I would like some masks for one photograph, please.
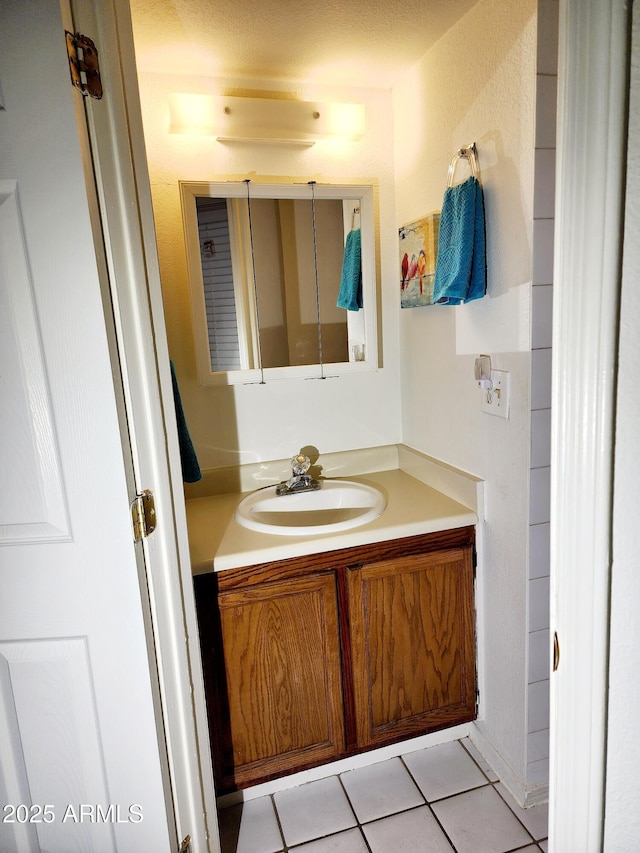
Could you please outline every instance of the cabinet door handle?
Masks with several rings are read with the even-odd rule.
[[[554,632],[553,647],[553,672],[557,671],[559,665],[560,659],[560,650],[559,641],[557,633],[558,632]]]

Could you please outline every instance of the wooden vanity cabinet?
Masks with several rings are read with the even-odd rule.
[[[476,698],[473,579],[474,529],[469,527],[197,576],[195,586],[214,769],[219,794],[380,746],[474,719]]]
[[[277,578],[235,588],[215,590],[216,574],[197,577],[196,589],[210,734],[216,780],[221,792],[336,759],[344,754],[345,747],[340,645],[335,577],[331,572],[310,572],[301,576]],[[225,581],[232,579],[225,573]]]
[[[472,719],[475,715],[476,694],[473,589],[473,555],[470,546],[382,560],[350,567],[347,574],[354,699],[358,747],[373,747]]]

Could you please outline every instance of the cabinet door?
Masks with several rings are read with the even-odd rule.
[[[360,748],[390,742],[473,719],[475,715],[475,655],[472,547],[465,547],[367,564],[348,571],[349,604],[357,744]]]
[[[255,584],[242,589],[221,592],[218,598],[224,674],[218,682],[216,719],[209,722],[212,734],[217,740],[222,733],[226,746],[223,756],[223,788],[236,787],[333,759],[345,751],[336,584],[333,572]]]

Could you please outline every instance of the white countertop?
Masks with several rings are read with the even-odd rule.
[[[359,527],[337,533],[308,536],[284,536],[251,531],[238,524],[234,518],[235,508],[246,493],[233,493],[187,500],[187,516],[191,561],[193,574],[199,574],[382,541],[473,525],[478,521],[476,512],[399,469],[394,469],[354,476],[348,479],[370,483],[382,491],[387,499],[386,509],[378,518]]]

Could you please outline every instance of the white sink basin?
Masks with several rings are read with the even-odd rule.
[[[386,506],[386,497],[375,487],[360,482],[341,480],[324,480],[319,490],[277,496],[275,492],[276,486],[271,486],[252,493],[242,500],[236,509],[235,518],[239,524],[252,530],[272,534],[298,536],[338,532],[362,525],[380,516]]]

